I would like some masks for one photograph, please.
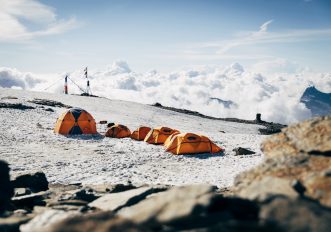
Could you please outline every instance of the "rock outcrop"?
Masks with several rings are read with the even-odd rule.
[[[266,139],[261,146],[265,156],[265,161],[257,167],[241,174],[236,178],[235,185],[236,192],[242,193],[244,192],[246,196],[264,194],[260,189],[271,189],[273,184],[279,185],[281,179],[292,184],[292,188],[300,194],[317,201],[321,204],[327,207],[331,207],[331,116],[316,118],[283,129],[281,133],[272,136]],[[286,190],[281,192],[287,195],[293,195],[287,185]],[[269,184],[262,180],[267,177],[269,178]]]

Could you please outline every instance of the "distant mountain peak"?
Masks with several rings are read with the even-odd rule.
[[[300,100],[300,102],[304,103],[307,108],[311,110],[312,115],[315,116],[330,115],[331,113],[331,93],[326,93],[319,91],[314,85],[310,85],[312,86],[307,87],[302,96]]]

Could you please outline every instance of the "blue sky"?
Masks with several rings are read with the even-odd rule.
[[[185,66],[200,65],[226,65],[237,61],[245,66],[264,61],[281,59],[322,72],[331,72],[331,1],[326,0],[190,0],[57,0],[0,0],[2,7],[0,11],[0,66],[17,68],[23,71],[42,72],[59,72],[75,70],[87,66],[91,68],[103,68],[118,59],[126,60],[134,71],[147,71],[153,69],[164,71],[171,71]]]

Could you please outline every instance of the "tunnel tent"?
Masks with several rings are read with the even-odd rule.
[[[160,128],[155,128],[150,131],[146,136],[144,140],[146,142],[150,144],[164,144],[164,143],[169,136],[175,133],[179,133],[179,131],[178,130],[167,127],[158,127]]]
[[[97,134],[96,125],[96,123],[92,115],[85,110],[80,108],[71,108],[62,114],[57,120],[54,130],[54,132],[59,134],[66,135],[71,135],[92,134]]]
[[[119,124],[115,124],[109,128],[105,134],[106,137],[119,138],[124,138],[129,137],[131,136],[131,132],[127,126]]]
[[[134,131],[132,133],[130,137],[135,140],[142,141],[144,140],[146,136],[151,130],[151,128],[149,127],[143,126],[141,126]]]
[[[207,137],[202,135],[198,135],[193,133],[181,133],[175,135],[170,139],[172,140],[168,140],[165,146],[167,152],[170,152],[176,155],[185,154],[189,154],[210,153],[218,153],[225,150],[222,148],[218,146],[214,143]]]

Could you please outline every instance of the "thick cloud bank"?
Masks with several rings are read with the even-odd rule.
[[[237,63],[227,67],[215,66],[203,66],[166,74],[161,74],[154,70],[143,74],[133,72],[125,61],[116,61],[108,69],[101,71],[88,70],[93,94],[110,98],[133,101],[150,104],[158,102],[163,105],[194,110],[209,115],[219,117],[234,117],[246,119],[254,119],[257,112],[262,113],[263,120],[285,123],[291,123],[311,117],[311,112],[299,101],[302,94],[307,87],[312,85],[324,92],[331,92],[331,73],[315,73],[308,70],[298,68],[293,65],[278,61],[261,63],[255,65],[248,69]],[[14,69],[0,68],[0,86],[9,88],[13,87],[40,91],[63,92],[63,79],[56,82],[62,76],[53,77],[23,73]],[[70,78],[77,84],[84,88],[85,82],[82,70],[70,73]],[[69,80],[69,93],[80,93],[79,88]]]

